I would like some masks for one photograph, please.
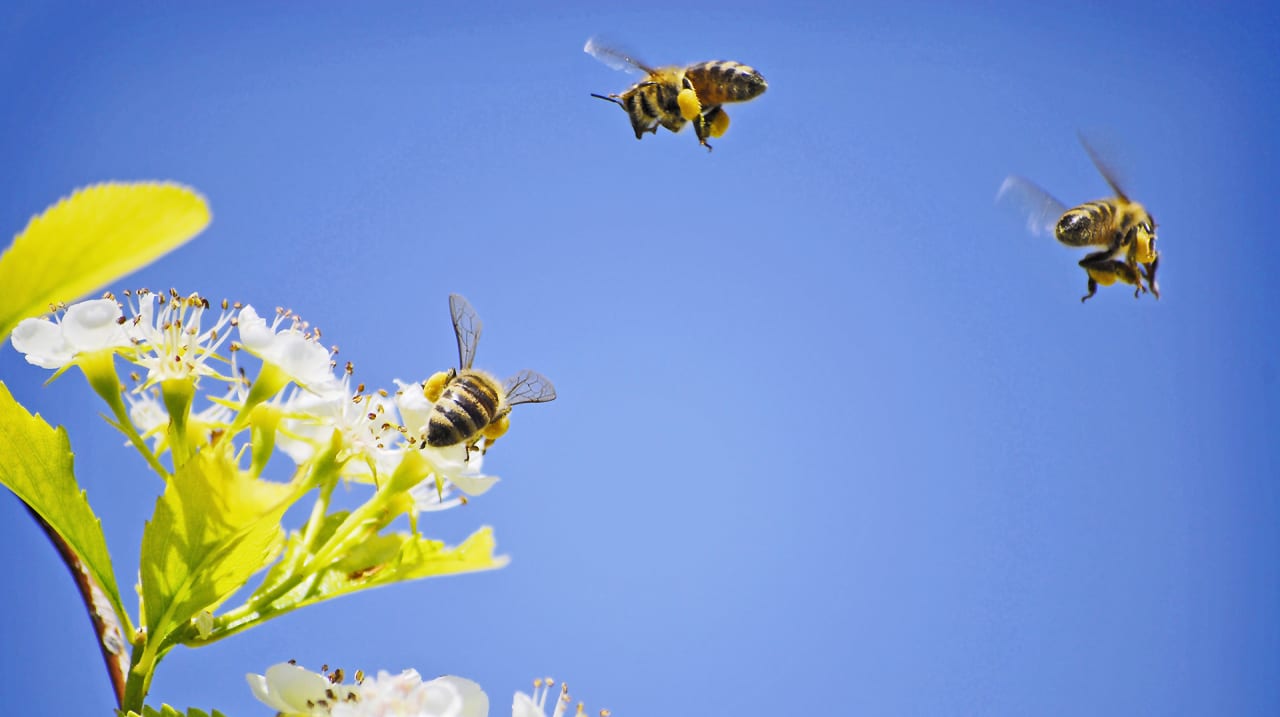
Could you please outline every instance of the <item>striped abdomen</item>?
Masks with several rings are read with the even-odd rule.
[[[753,67],[731,61],[710,61],[689,66],[685,71],[685,76],[690,80],[702,104],[708,106],[732,102],[740,102],[750,100],[762,94],[767,88],[767,82]]]
[[[1061,216],[1055,228],[1055,236],[1061,243],[1071,246],[1110,246],[1115,239],[1118,210],[1115,202],[1111,200],[1099,200],[1084,204],[1069,210]]]
[[[449,446],[464,442],[472,438],[497,418],[502,407],[504,396],[502,386],[489,375],[476,371],[466,370],[459,373],[446,387],[440,398],[432,407],[428,421],[427,444],[438,447]]]

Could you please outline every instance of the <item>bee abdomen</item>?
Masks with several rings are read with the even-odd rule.
[[[732,102],[740,102],[752,99],[763,93],[767,88],[767,81],[752,67],[732,61],[710,61],[693,65],[686,69],[686,75],[694,85],[697,93],[704,106]]]
[[[432,407],[428,423],[427,444],[439,447],[452,445],[463,442],[475,435],[493,421],[497,414],[501,403],[501,396],[495,383],[472,374],[464,373],[451,382],[439,399]]]
[[[1116,213],[1113,205],[1105,201],[1097,201],[1084,204],[1067,211],[1059,220],[1055,228],[1055,236],[1061,243],[1071,246],[1111,245]]]

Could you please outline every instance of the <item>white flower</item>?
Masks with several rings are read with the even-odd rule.
[[[226,327],[232,322],[234,311],[224,303],[220,314],[207,329],[202,326],[205,313],[213,308],[208,301],[196,293],[184,298],[175,292],[165,295],[142,290],[136,293],[137,304],[133,310],[135,317],[128,325],[128,331],[140,349],[135,362],[149,370],[143,386],[149,386],[173,379],[199,378],[206,376],[232,380],[233,374],[226,375],[209,365],[209,358],[217,358],[217,350],[226,341],[229,334]]]
[[[442,478],[468,496],[477,496],[486,492],[498,482],[498,477],[481,474],[483,448],[470,450],[462,444],[444,447],[436,447],[426,444],[425,438],[432,404],[425,396],[420,383],[406,383],[396,379],[395,403],[403,419],[407,437],[407,450],[419,450]],[[420,511],[437,510],[454,504],[444,505],[435,485],[435,472],[411,491]]]
[[[299,385],[315,393],[323,394],[337,390],[341,385],[333,375],[330,352],[319,343],[315,334],[304,332],[306,325],[289,312],[281,311],[270,325],[261,317],[251,305],[245,305],[240,311],[237,321],[241,345],[253,355],[281,369]],[[286,318],[291,320],[288,326],[280,329]]]
[[[140,387],[126,394],[129,418],[142,437],[154,440],[152,451],[158,454],[166,447],[168,438],[166,432],[170,419],[168,412],[162,401],[157,388]],[[222,398],[211,402],[201,410],[193,412],[188,420],[188,430],[199,436],[202,442],[208,440],[213,431],[230,426],[236,412],[231,406],[243,402],[246,389],[242,383],[235,382],[230,385]]]
[[[408,669],[395,676],[381,670],[375,678],[364,679],[357,673],[357,684],[342,684],[343,672],[338,669],[328,676],[308,671],[291,663],[281,663],[268,668],[265,675],[247,674],[246,678],[255,696],[266,705],[289,717],[297,715],[343,717],[488,717],[488,698],[478,684],[465,678],[446,676],[424,682],[416,670]]]
[[[424,682],[416,670],[408,669],[396,676],[380,670],[376,678],[366,679],[358,685],[358,701],[341,703],[334,706],[330,714],[334,717],[487,717],[489,705],[487,696],[476,682],[459,677],[447,676]]]
[[[294,664],[280,663],[267,668],[265,675],[247,674],[246,679],[256,698],[268,706],[285,715],[297,715],[318,716],[329,715],[332,706],[342,700],[354,697],[355,687],[335,685],[323,675],[311,672]]]
[[[49,369],[60,369],[74,362],[76,357],[85,353],[130,347],[132,342],[121,324],[123,312],[114,299],[99,299],[80,302],[67,308],[60,322],[56,323],[48,319],[25,319],[15,327],[11,339],[15,349],[24,354],[28,363]]]
[[[551,678],[534,680],[534,688],[532,697],[522,692],[516,692],[513,699],[512,712],[512,717],[548,717],[545,709],[547,700],[555,683]],[[561,686],[551,717],[562,717],[569,708],[571,700],[566,683]],[[577,704],[576,716],[586,715],[583,703]],[[603,710],[599,713],[604,717],[609,715],[608,710]]]
[[[480,472],[483,460],[483,454],[478,450],[468,450],[464,444],[437,448],[420,443],[415,446],[408,446],[405,450],[418,450],[435,469],[410,491],[419,511],[439,510],[444,507],[452,507],[453,503],[444,504],[443,500],[450,492],[451,485],[467,496],[477,496],[489,491],[500,479],[496,476],[485,475]],[[445,484],[444,490],[438,493],[435,480],[438,474]]]
[[[295,390],[279,405],[285,418],[281,423],[277,445],[299,465],[309,460],[315,453],[328,445],[334,429],[341,434],[343,444],[338,457],[346,461],[342,473],[346,477],[373,481],[379,475],[389,475],[398,463],[400,454],[396,448],[401,439],[399,420],[392,400],[378,393],[360,395],[351,393],[348,374],[343,376],[338,389],[321,394]]]
[[[166,441],[165,429],[169,421],[169,415],[159,397],[157,389],[152,388],[133,391],[126,394],[129,418],[142,437],[154,440],[152,451],[158,453]],[[127,440],[124,445],[132,445]]]
[[[425,436],[430,414],[433,404],[425,395],[421,383],[407,383],[398,379],[394,379],[397,389],[395,396],[395,403],[403,418],[404,424],[408,433],[414,436]]]

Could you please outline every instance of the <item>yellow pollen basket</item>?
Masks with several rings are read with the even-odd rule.
[[[710,136],[717,138],[723,136],[728,129],[730,121],[727,113],[720,111],[711,123],[710,128]]]
[[[695,92],[691,89],[686,88],[681,90],[678,95],[677,99],[681,114],[686,120],[692,120],[701,113],[701,105]]]
[[[424,397],[433,403],[439,400],[447,384],[451,377],[452,371],[442,371],[434,374],[426,380],[423,386]]]
[[[1136,246],[1135,259],[1141,263],[1150,263],[1154,261],[1156,257],[1154,249],[1154,236],[1141,231],[1135,241]]]
[[[507,432],[509,428],[509,417],[505,415],[487,425],[481,432],[489,444],[495,441]]]
[[[1117,275],[1110,272],[1100,271],[1093,269],[1088,269],[1088,274],[1101,285],[1106,286],[1112,286],[1117,280]]]

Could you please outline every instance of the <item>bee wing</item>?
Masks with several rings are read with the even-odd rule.
[[[1102,158],[1082,132],[1078,132],[1077,135],[1080,142],[1093,163],[1117,197],[1129,201],[1127,196],[1124,191],[1120,188],[1116,173]]]
[[[1059,219],[1068,210],[1065,206],[1043,189],[1023,177],[1009,176],[1003,182],[996,196],[996,203],[1010,205],[1025,219],[1027,228],[1033,235],[1047,235],[1051,237],[1055,236],[1055,227]]]
[[[653,74],[654,70],[650,67],[619,50],[604,44],[599,38],[591,37],[584,46],[584,51],[603,63],[614,69],[633,73],[640,72],[646,74]]]
[[[453,326],[456,334],[459,354],[459,368],[464,370],[470,369],[473,363],[476,350],[482,327],[482,323],[475,311],[464,297],[458,294],[451,294],[449,300]]]
[[[548,402],[556,398],[556,393],[554,387],[549,379],[534,371],[526,369],[519,372],[506,381],[506,391],[508,405],[515,405],[525,403],[533,403]]]

